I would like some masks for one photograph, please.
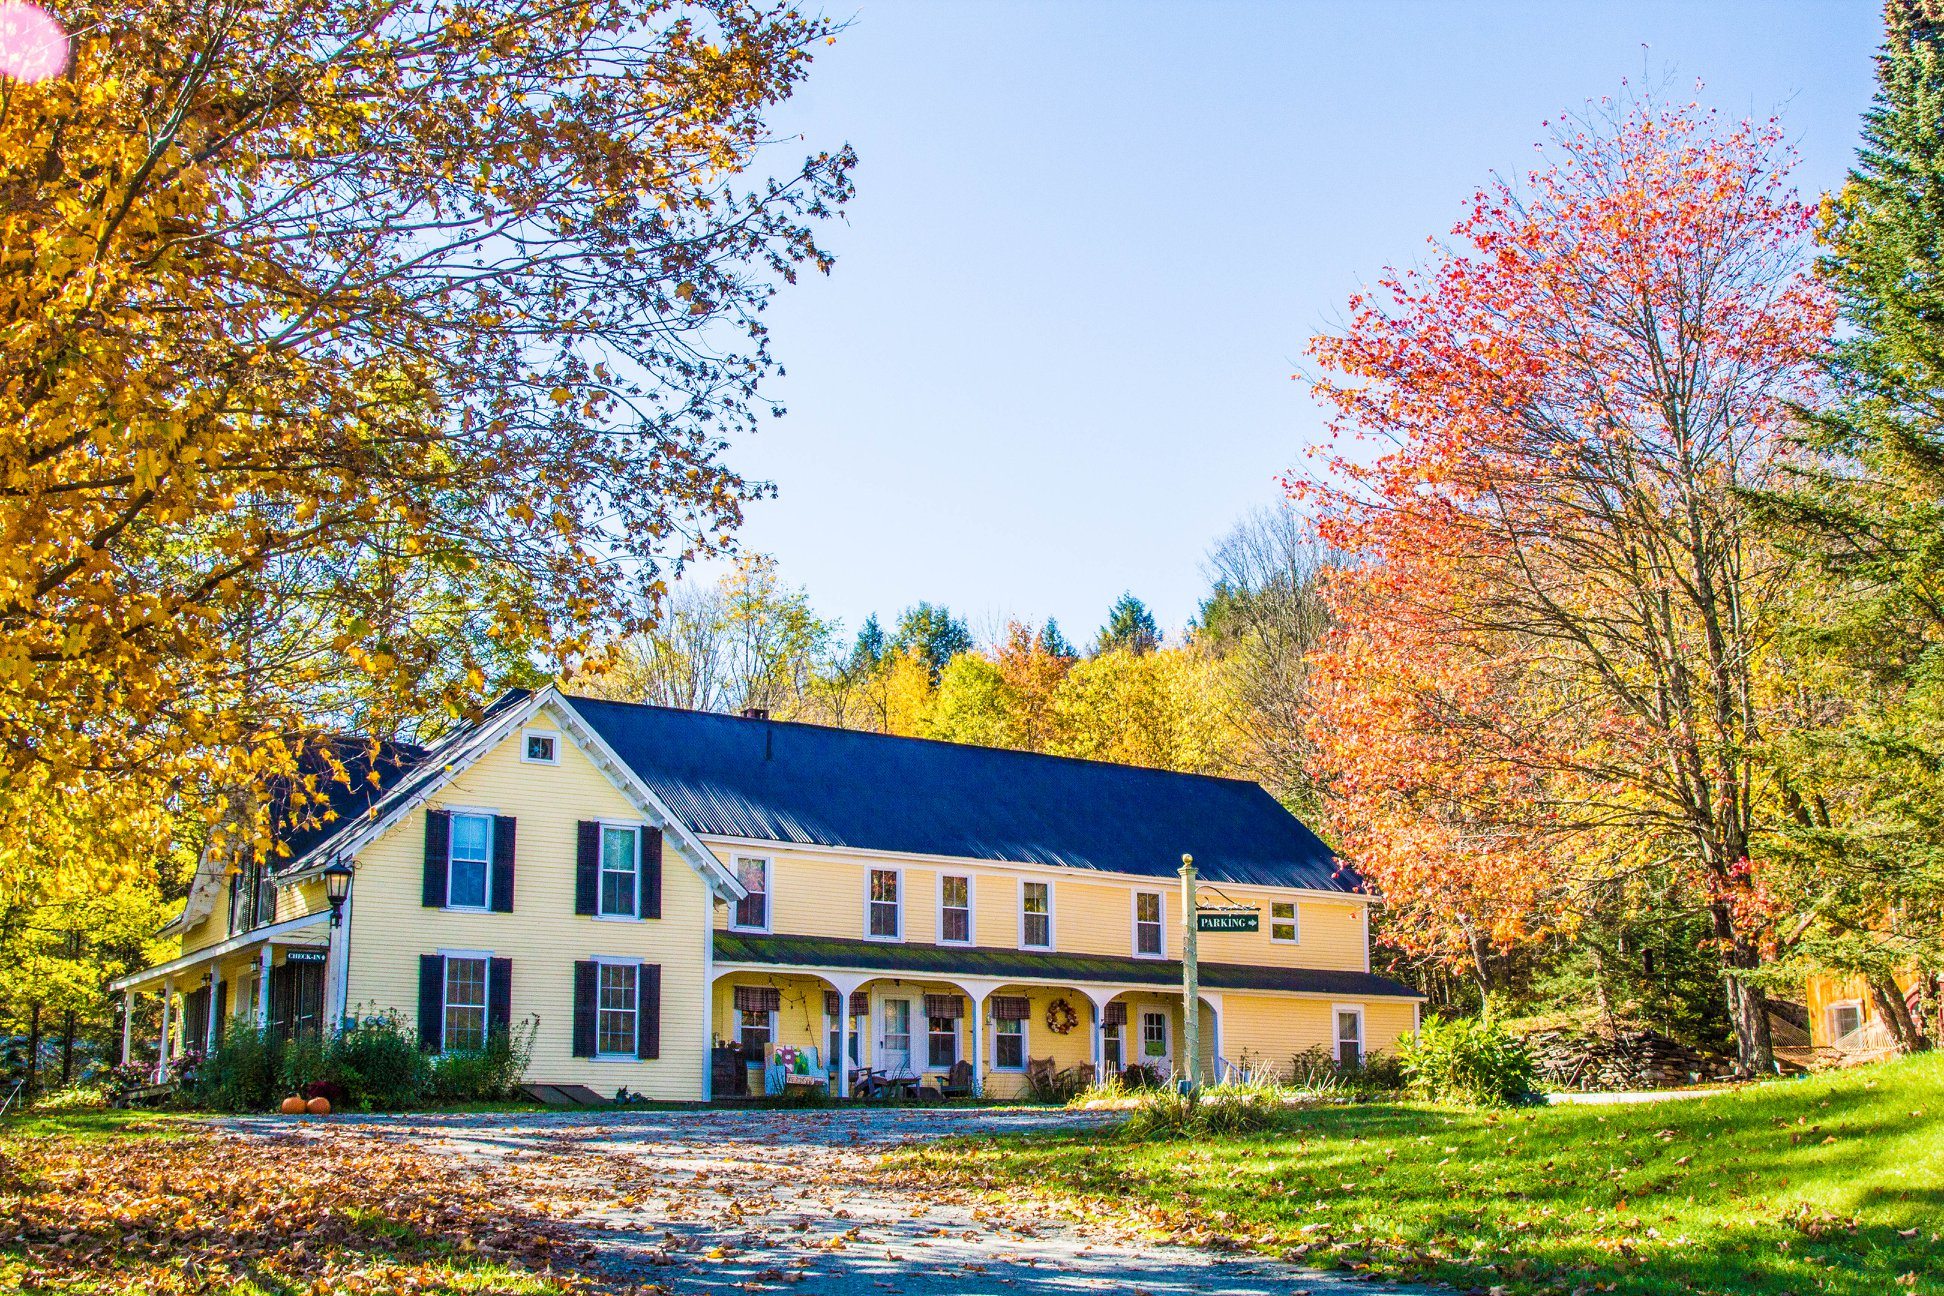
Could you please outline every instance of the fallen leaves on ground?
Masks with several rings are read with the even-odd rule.
[[[0,1144],[0,1289],[50,1293],[111,1292],[161,1296],[263,1289],[340,1293],[495,1291],[550,1296],[587,1290],[587,1282],[570,1271],[587,1244],[522,1196],[520,1185],[474,1166],[457,1175],[451,1161],[382,1138],[245,1138],[198,1132],[170,1139],[19,1139]]]

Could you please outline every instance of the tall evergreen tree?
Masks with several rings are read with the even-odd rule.
[[[1161,645],[1161,635],[1156,620],[1144,603],[1129,592],[1124,592],[1111,607],[1107,621],[1096,639],[1095,650],[1097,654],[1119,649],[1133,652],[1138,655],[1153,651]]]
[[[1944,0],[1889,0],[1875,96],[1856,164],[1841,192],[1825,202],[1823,274],[1837,293],[1847,330],[1830,354],[1828,404],[1805,414],[1792,487],[1761,502],[1787,539],[1814,558],[1828,579],[1805,606],[1804,657],[1834,669],[1840,702],[1791,745],[1788,797],[1795,822],[1784,855],[1798,866],[1796,901],[1816,918],[1804,931],[1803,954],[1822,965],[1867,976],[1886,1022],[1906,1047],[1919,1041],[1894,977],[1917,966],[1934,1036],[1944,1025],[1936,994],[1940,904],[1944,902]]]
[[[1076,658],[1078,654],[1064,636],[1055,618],[1049,617],[1039,633],[1040,646],[1045,652],[1054,657],[1071,659]]]
[[[923,601],[901,613],[890,645],[900,653],[916,648],[929,666],[933,685],[937,683],[945,666],[955,657],[972,649],[974,642],[965,622],[951,613],[948,607]]]

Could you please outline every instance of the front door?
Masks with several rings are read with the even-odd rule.
[[[881,1017],[882,1021],[880,1066],[890,1076],[912,1075],[911,1057],[912,1039],[912,1002],[908,999],[887,998],[881,1001]]]
[[[1168,1017],[1165,1011],[1145,1010],[1140,1013],[1139,1063],[1146,1067],[1155,1068],[1165,1076],[1173,1074]]]

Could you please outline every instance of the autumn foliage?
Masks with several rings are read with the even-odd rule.
[[[1401,912],[1404,939],[1467,960],[1479,938],[1511,943],[1591,902],[1593,881],[1642,868],[1675,876],[1707,913],[1732,985],[1745,1062],[1762,1053],[1755,993],[1731,974],[1758,961],[1762,933],[1748,900],[1750,869],[1775,812],[1775,788],[1763,764],[1765,663],[1788,566],[1750,530],[1738,492],[1766,481],[1791,402],[1809,398],[1830,307],[1805,269],[1810,212],[1788,189],[1789,158],[1777,123],[1728,123],[1696,108],[1637,98],[1558,126],[1545,164],[1521,180],[1487,186],[1422,269],[1387,274],[1375,290],[1352,299],[1346,328],[1313,341],[1315,391],[1333,408],[1337,450],[1290,484],[1347,563],[1328,588],[1340,625],[1328,657],[1316,733],[1350,854]]]

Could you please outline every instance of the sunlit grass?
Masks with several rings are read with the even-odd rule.
[[[1944,1057],[1926,1056],[1859,1071],[1759,1087],[1725,1096],[1633,1106],[1568,1106],[1488,1112],[1399,1103],[1320,1108],[1289,1114],[1264,1135],[1135,1144],[1094,1133],[1036,1134],[910,1150],[893,1159],[906,1170],[1009,1192],[1041,1189],[1088,1209],[1137,1215],[1157,1228],[1195,1238],[1207,1234],[1311,1264],[1517,1292],[1570,1292],[1579,1287],[1629,1293],[1944,1293]]]

